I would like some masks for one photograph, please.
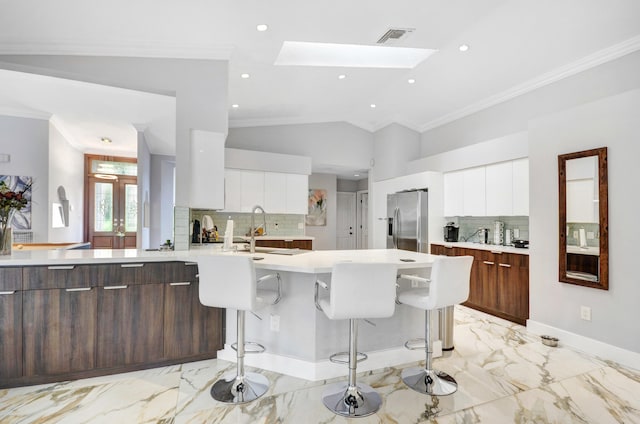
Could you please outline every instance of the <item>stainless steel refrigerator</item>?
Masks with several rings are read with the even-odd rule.
[[[428,190],[419,190],[405,191],[387,195],[387,248],[395,248],[405,250],[428,253]]]

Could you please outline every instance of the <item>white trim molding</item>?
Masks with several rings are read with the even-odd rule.
[[[634,352],[574,333],[532,320],[527,320],[527,330],[532,333],[538,335],[549,335],[559,338],[559,345],[565,345],[597,357],[604,360],[609,360],[640,371],[640,353]]]
[[[316,362],[273,354],[268,352],[245,356],[245,365],[279,373],[311,381],[318,381],[347,376],[348,368],[346,364],[340,364],[332,363],[327,359]],[[402,365],[425,360],[425,352],[421,350],[409,350],[404,347],[372,352],[367,352],[368,360],[358,363],[358,372],[362,372],[382,369],[388,367]],[[231,362],[236,362],[236,352],[226,343],[225,348],[217,352],[217,359],[225,360]],[[442,346],[441,341],[435,341],[433,347],[433,358],[442,356]]]
[[[46,42],[30,43],[0,43],[0,55],[56,55],[89,56],[135,57],[156,58],[193,59],[229,60],[236,46],[230,45],[180,44],[161,42],[115,44],[99,44],[71,42],[67,40],[50,40]]]

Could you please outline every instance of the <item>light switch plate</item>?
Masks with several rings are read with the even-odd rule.
[[[304,229],[304,224],[305,223],[301,222],[299,223],[298,224],[298,229],[300,230]]]

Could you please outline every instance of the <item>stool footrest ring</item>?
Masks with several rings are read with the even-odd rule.
[[[407,341],[404,345],[406,349],[413,350],[426,350],[427,346],[426,342],[424,338],[418,338],[414,339],[411,339]]]
[[[329,356],[329,360],[334,363],[347,364],[349,363],[349,352],[339,352]],[[367,360],[368,356],[364,353],[358,351],[356,354],[357,360],[356,358],[357,363]]]
[[[244,347],[245,345],[245,353],[248,354],[254,354],[261,353],[265,352],[266,348],[262,345],[258,343],[252,342],[245,342]],[[237,351],[237,342],[232,344],[231,343],[231,348],[236,351]]]

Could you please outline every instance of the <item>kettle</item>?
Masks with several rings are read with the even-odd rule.
[[[480,244],[488,244],[489,238],[489,229],[487,228],[479,228],[477,232],[478,234],[478,239]]]

